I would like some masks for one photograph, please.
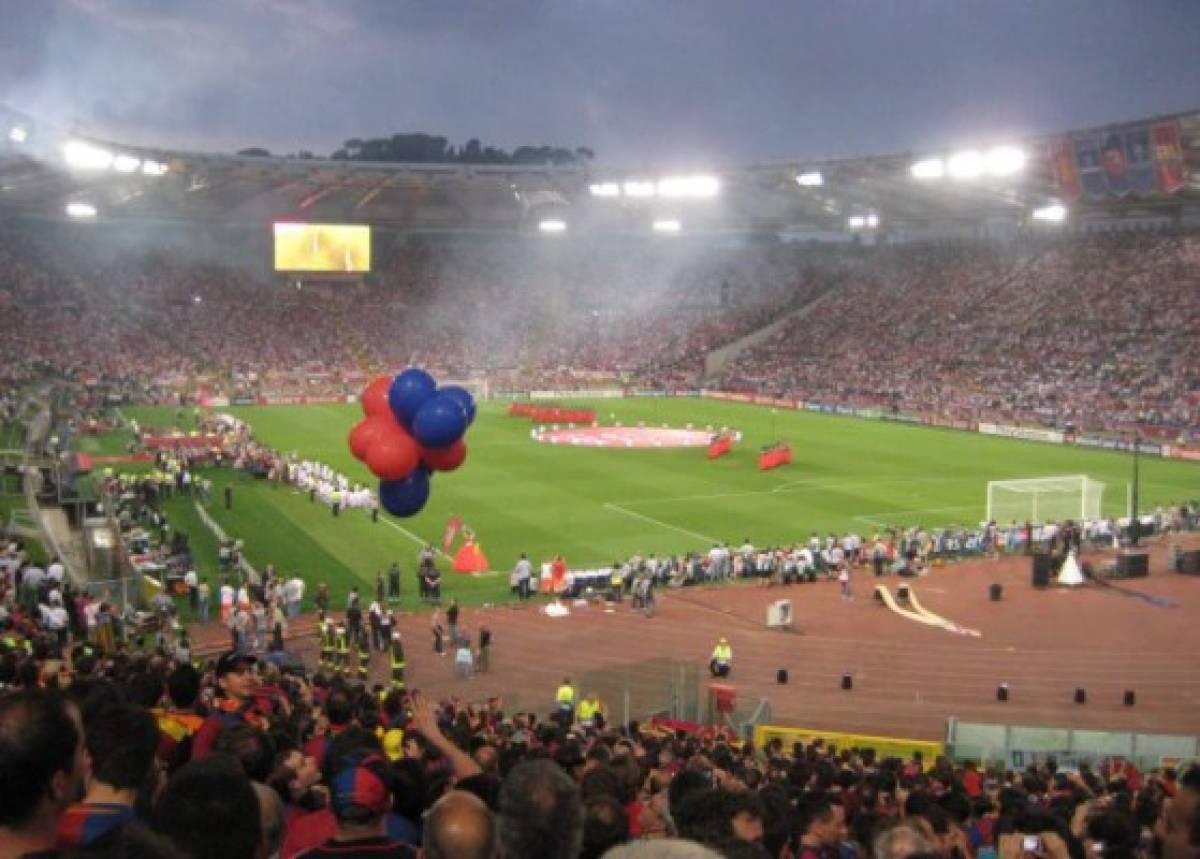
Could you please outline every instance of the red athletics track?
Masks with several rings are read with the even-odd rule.
[[[871,598],[875,578],[865,568],[854,573],[855,600],[844,604],[834,582],[767,588],[747,584],[660,590],[657,615],[649,619],[623,605],[613,614],[594,607],[557,620],[547,617],[534,606],[463,609],[461,622],[475,635],[482,622],[495,634],[490,673],[465,680],[454,677],[452,658],[432,655],[428,614],[403,613],[399,625],[407,643],[410,686],[435,694],[475,700],[504,695],[511,706],[547,712],[560,679],[667,655],[705,664],[717,637],[727,635],[735,651],[733,682],[742,698],[769,697],[775,723],[864,733],[941,739],[948,716],[973,721],[1186,734],[1200,733],[1200,671],[1195,654],[1200,651],[1200,578],[1165,573],[1165,541],[1154,546],[1151,577],[1116,583],[1125,588],[1175,600],[1179,607],[1162,608],[1091,585],[1072,591],[1032,589],[1027,558],[976,561],[939,568],[916,580],[883,579],[891,587],[908,580],[926,609],[984,634],[977,639],[922,625],[892,613]],[[766,604],[781,597],[793,600],[797,632],[768,631],[764,626]],[[1004,600],[993,604],[986,592],[993,581],[1004,585]],[[297,646],[314,657],[311,621]],[[1011,700],[996,702],[995,687],[1007,681]],[[1123,690],[1136,690],[1136,707],[1122,706]],[[1073,704],[1075,686],[1087,688],[1087,704]],[[790,682],[782,687],[774,681],[777,668],[789,670]],[[839,689],[843,672],[854,675],[853,692]],[[372,676],[383,681],[385,666],[377,655]],[[1189,535],[1176,543],[1200,547],[1200,535]]]

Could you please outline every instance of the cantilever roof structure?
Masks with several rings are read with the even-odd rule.
[[[843,232],[853,220],[885,230],[921,230],[1004,221],[1023,225],[1037,208],[1061,202],[1069,204],[1074,219],[1140,214],[1176,215],[1200,210],[1200,112],[1146,119],[1011,143],[1026,156],[1023,168],[1008,175],[916,179],[911,167],[920,160],[953,158],[952,153],[900,153],[848,159],[799,159],[763,164],[729,165],[710,171],[720,181],[720,194],[704,200],[621,194],[625,183],[658,181],[662,174],[597,165],[575,166],[427,164],[236,156],[131,146],[68,134],[0,105],[0,212],[61,219],[67,202],[86,200],[107,220],[172,220],[257,225],[288,218],[327,223],[363,223],[399,230],[523,230],[550,216],[581,230],[637,231],[664,217],[681,221],[689,231],[796,232]],[[1105,148],[1139,130],[1151,153],[1143,165],[1153,179],[1106,191],[1104,169],[1125,170]],[[66,142],[82,139],[119,160],[100,169],[70,169],[61,152]],[[1071,165],[1099,170],[1101,186],[1069,188]],[[1159,158],[1173,160],[1178,174],[1169,194],[1159,182]],[[1094,139],[1093,162],[1078,148]],[[599,197],[590,190],[600,184],[617,192]],[[1170,128],[1173,138],[1159,138],[1159,128]]]

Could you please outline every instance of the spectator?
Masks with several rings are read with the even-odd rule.
[[[169,839],[177,849],[193,859],[259,859],[263,846],[260,804],[252,784],[235,760],[223,755],[212,755],[187,764],[168,782],[154,810],[155,828]]]
[[[1196,859],[1200,854],[1200,766],[1193,765],[1180,778],[1176,794],[1165,806],[1155,825],[1155,835],[1162,845],[1162,859]]]
[[[501,848],[505,855],[527,859],[572,859],[578,855],[582,844],[582,811],[576,786],[555,765],[545,760],[534,760],[517,765],[509,774],[501,790],[498,829]]]
[[[386,816],[391,806],[390,779],[387,764],[381,756],[367,752],[360,752],[338,759],[330,785],[331,808],[337,820],[337,831],[325,844],[300,854],[306,858],[371,856],[416,857],[416,851],[410,846],[387,837]]]
[[[124,828],[135,820],[135,807],[140,797],[151,804],[163,784],[162,771],[155,757],[159,741],[158,726],[148,710],[132,705],[116,704],[89,713],[85,725],[85,741],[91,761],[91,774],[83,800],[70,806],[58,820],[58,843],[61,848],[80,848],[101,849],[115,844]]]
[[[60,694],[37,690],[23,690],[0,697],[0,805],[0,856],[19,856],[50,851],[55,846],[60,815],[81,793],[89,775],[84,733],[77,708]]]
[[[491,813],[482,800],[472,794],[456,789],[447,793],[432,806],[425,822],[423,850],[426,859],[491,859],[495,855],[496,841],[495,824]]]

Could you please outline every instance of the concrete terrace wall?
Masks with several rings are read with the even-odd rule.
[[[729,360],[744,350],[762,343],[793,321],[805,318],[821,305],[832,292],[832,290],[825,292],[810,302],[786,314],[779,319],[724,346],[709,352],[705,357],[704,382],[717,378],[722,373]]]

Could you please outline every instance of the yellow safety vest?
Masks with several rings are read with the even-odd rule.
[[[592,702],[587,699],[585,699],[579,703],[578,714],[581,721],[590,721],[601,708],[600,702]]]
[[[573,704],[575,697],[575,691],[572,686],[564,684],[558,688],[556,695],[556,699],[559,704]]]
[[[713,659],[725,662],[731,661],[732,657],[732,651],[731,646],[718,644],[713,651]]]

